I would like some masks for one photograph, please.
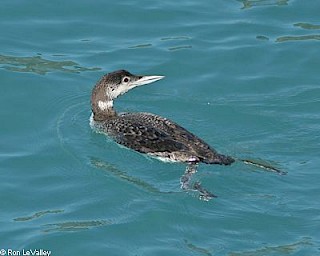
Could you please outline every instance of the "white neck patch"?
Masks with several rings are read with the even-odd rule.
[[[105,110],[109,109],[113,107],[113,102],[112,100],[110,101],[98,101],[98,106],[101,110]]]

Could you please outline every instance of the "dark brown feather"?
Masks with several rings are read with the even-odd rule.
[[[102,126],[101,126],[105,133],[112,137],[116,142],[134,150],[156,156],[171,158],[171,160],[186,162],[192,161],[202,162],[210,164],[230,164],[234,161],[232,158],[219,154],[206,143],[202,140],[179,125],[165,118],[149,113],[124,113],[104,121]]]

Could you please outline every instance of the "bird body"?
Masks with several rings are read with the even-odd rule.
[[[104,133],[120,144],[126,147],[142,153],[168,161],[182,162],[188,164],[185,174],[181,178],[182,189],[188,190],[191,177],[196,171],[196,167],[198,163],[229,165],[235,160],[231,157],[220,154],[200,138],[174,122],[166,118],[154,114],[142,112],[136,113],[122,113],[118,114],[113,107],[113,100],[119,96],[136,87],[154,82],[163,78],[163,76],[142,76],[134,75],[125,70],[120,70],[104,75],[93,88],[91,100],[92,115],[91,126],[98,131]],[[193,189],[199,191],[200,195],[208,199],[215,196],[201,187],[199,183],[196,183]]]
[[[209,164],[220,164],[229,165],[234,161],[231,157],[225,156],[220,154],[200,138],[174,122],[166,118],[154,114],[142,112],[136,113],[125,113],[117,114],[113,107],[113,99],[129,90],[130,86],[122,83],[125,79],[132,80],[137,84],[140,80],[140,85],[162,79],[164,77],[156,76],[135,76],[124,70],[121,70],[105,75],[97,84],[93,90],[92,97],[93,125],[97,130],[106,134],[112,138],[118,143],[141,153],[143,153],[169,161],[183,162],[187,163],[192,162],[201,162]]]
[[[188,163],[191,162],[201,162],[209,164],[223,164],[227,165],[233,162],[232,158],[219,154],[201,139],[177,124],[170,120],[154,114],[141,112],[142,113],[123,113],[107,119],[106,120],[95,125],[99,127],[98,129],[112,138],[118,143],[141,153],[147,154],[151,156],[157,157],[165,161],[182,162]]]
[[[197,167],[199,163],[212,164],[229,165],[236,161],[231,157],[220,154],[203,140],[174,122],[166,118],[154,114],[142,112],[136,113],[117,113],[113,106],[113,101],[119,96],[136,87],[155,82],[165,77],[161,76],[142,76],[134,75],[125,70],[118,70],[105,75],[99,80],[92,90],[91,103],[92,115],[90,119],[90,124],[92,128],[101,133],[105,134],[114,140],[119,144],[136,151],[166,161],[182,162],[187,164],[186,169],[180,180],[181,188],[186,191],[197,191],[199,194],[199,198],[207,201],[216,196],[202,187],[199,182],[195,182],[191,186],[191,179],[193,174],[197,172]],[[240,161],[280,175],[284,175],[287,173],[267,164],[260,163],[252,160],[243,159],[239,159]]]

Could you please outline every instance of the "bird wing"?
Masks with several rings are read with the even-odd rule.
[[[156,115],[149,113],[127,113],[122,116],[130,120],[139,120],[139,123],[147,126],[156,127],[163,132],[167,134],[174,140],[184,144],[190,149],[194,150],[200,154],[207,152],[217,152],[212,148],[205,142],[197,136],[187,130],[176,123],[166,118]]]
[[[211,164],[229,164],[234,161],[232,158],[219,154],[204,141],[177,124],[163,117],[148,113],[125,113],[119,115],[111,120],[106,121],[105,125],[107,134],[120,144],[140,152],[162,157],[168,157],[174,160],[183,161],[187,162],[191,159],[196,159],[192,161],[199,161]]]
[[[113,137],[115,141],[122,145],[143,153],[168,152],[184,151],[188,149],[184,144],[176,140],[173,136],[162,129],[157,127],[142,119],[136,119],[131,117],[125,116],[120,116],[120,118],[116,120],[115,119],[116,125],[111,125],[117,129],[109,134]]]

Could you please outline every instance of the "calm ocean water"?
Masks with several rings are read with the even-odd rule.
[[[1,83],[0,106],[1,121],[0,130],[0,255],[21,255],[28,250],[47,250],[54,256],[68,255],[200,255],[255,256],[274,255],[320,255],[320,175],[319,171],[320,123],[320,87],[319,78],[320,56],[320,1],[275,0],[189,1],[180,2],[166,1],[127,0],[115,2],[99,1],[30,1],[2,0],[0,12],[0,78]],[[263,162],[288,172],[287,176],[280,176],[238,162],[230,167],[201,165],[194,178],[219,197],[206,203],[195,196],[181,191],[179,180],[185,169],[184,165],[162,163],[118,146],[103,135],[94,133],[89,126],[91,89],[103,73],[126,68],[133,73],[167,76],[164,80],[135,90],[120,98],[116,103],[118,111],[147,111],[170,118],[201,137],[222,153]]]

